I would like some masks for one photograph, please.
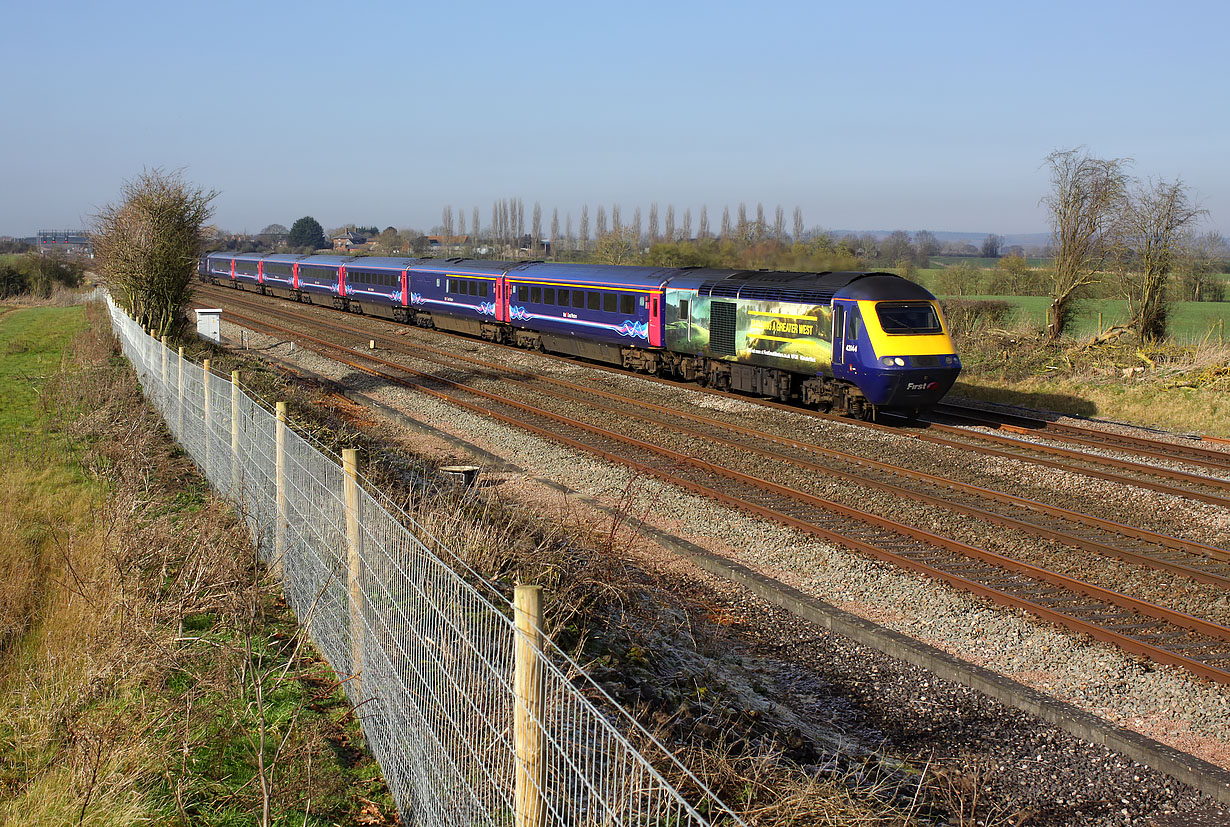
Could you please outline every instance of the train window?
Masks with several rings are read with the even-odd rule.
[[[531,289],[531,302],[537,304],[542,302],[542,288],[538,286],[533,286]]]
[[[610,292],[602,294],[603,306],[602,308],[604,312],[613,313],[617,311],[617,298],[616,294]]]
[[[489,293],[489,285],[487,281],[478,281],[479,287],[479,295],[483,298],[487,298]]]
[[[561,288],[557,290],[557,301],[560,306],[568,307],[570,303],[569,290]]]
[[[628,294],[621,294],[619,298],[620,304],[620,313],[626,315],[632,315],[635,311],[635,303],[632,295]]]
[[[478,282],[475,280],[468,280],[467,289],[468,295],[473,296],[478,296]]]
[[[587,306],[589,310],[600,310],[601,298],[599,293],[595,292],[587,292]]]
[[[553,305],[555,304],[555,288],[544,288],[543,302],[546,304]]]
[[[436,278],[436,286],[438,289],[441,285],[441,280],[440,278]]]
[[[447,279],[446,288],[446,292],[454,292],[454,283],[452,279]],[[437,287],[439,284],[437,279]]]
[[[517,285],[517,300],[521,302],[528,302],[529,298],[529,289],[527,285]]]
[[[586,292],[579,290],[572,290],[572,307],[579,309],[585,307]]]
[[[689,321],[690,303],[688,299],[681,299],[679,306],[679,318],[683,321]]]
[[[911,334],[920,335],[941,333],[942,329],[938,318],[932,305],[926,302],[881,302],[876,304],[876,313],[885,332],[889,334]]]
[[[857,308],[852,308],[847,317],[849,322],[850,336],[856,340],[861,338],[862,330],[862,325],[861,314]]]

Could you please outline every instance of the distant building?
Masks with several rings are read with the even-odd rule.
[[[470,244],[470,239],[469,235],[461,235],[447,236],[431,235],[426,237],[426,241],[428,249],[434,251],[445,251],[443,250],[456,251]]]
[[[333,249],[347,251],[360,247],[366,244],[368,240],[366,237],[355,232],[351,231],[332,238]]]
[[[38,232],[37,241],[37,246],[42,254],[55,253],[93,257],[93,247],[88,237],[82,230],[67,230],[55,231],[43,230]]]

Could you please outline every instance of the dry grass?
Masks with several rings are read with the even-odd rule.
[[[371,762],[350,756],[356,735],[332,674],[305,648],[233,513],[216,502],[141,399],[134,375],[117,354],[104,313],[93,307],[91,330],[76,337],[60,369],[39,386],[41,439],[29,438],[17,447],[0,478],[0,490],[17,505],[0,514],[1,526],[29,539],[0,549],[5,576],[3,627],[7,646],[0,667],[0,824],[230,823],[260,821],[262,809],[309,825],[344,820],[370,797],[388,811],[387,792],[369,778]],[[269,735],[270,744],[252,738],[254,731]]]

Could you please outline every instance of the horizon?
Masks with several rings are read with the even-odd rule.
[[[1046,234],[1044,158],[1054,150],[1083,146],[1098,157],[1136,159],[1129,171],[1140,179],[1182,179],[1209,214],[1201,229],[1217,229],[1230,209],[1230,169],[1223,150],[1230,114],[1215,104],[1230,61],[1219,42],[1230,12],[1215,2],[1182,2],[1160,17],[1144,2],[1038,3],[1024,10],[948,2],[923,8],[895,1],[857,9],[783,1],[750,13],[736,5],[632,3],[618,14],[547,1],[528,8],[481,3],[423,30],[423,16],[398,4],[377,2],[344,16],[356,35],[337,37],[338,12],[325,3],[243,5],[226,3],[208,10],[134,2],[105,8],[75,0],[50,9],[15,7],[0,39],[10,62],[36,83],[12,127],[0,135],[0,231],[21,238],[45,229],[86,228],[90,214],[119,198],[122,184],[147,169],[183,170],[186,181],[219,192],[212,224],[234,233],[313,215],[326,229],[354,223],[431,231],[446,204],[489,223],[492,201],[513,197],[561,214],[619,204],[627,224],[638,205],[709,210],[711,226],[740,203],[803,210],[805,227],[981,227],[1000,236]],[[269,49],[269,36],[303,48]]]

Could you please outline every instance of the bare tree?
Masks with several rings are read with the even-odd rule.
[[[940,250],[940,245],[934,234],[929,231],[922,230],[914,233],[914,243],[916,248],[917,262],[919,267],[927,267],[929,263],[930,257],[938,254]]]
[[[798,243],[803,240],[804,230],[804,223],[802,210],[799,206],[795,206],[793,213],[793,219],[794,233],[793,242]]]
[[[980,250],[983,258],[1000,258],[1003,242],[1003,238],[996,234],[989,234],[984,238]]]
[[[638,245],[642,244],[642,218],[641,209],[638,204],[634,209],[633,218],[631,229]]]
[[[588,205],[584,204],[581,210],[579,230],[579,237],[580,247],[585,250],[588,247],[589,235],[589,218]]]
[[[785,232],[785,220],[783,207],[780,204],[776,206],[773,233],[774,237],[780,241],[784,240]]]
[[[540,202],[536,201],[533,207],[531,229],[532,237],[531,246],[533,251],[538,251],[542,240],[542,212]]]
[[[612,231],[618,233],[622,232],[623,228],[621,217],[620,204],[613,204],[611,212]]]
[[[553,208],[550,235],[551,250],[553,255],[557,254],[560,242],[560,224],[558,212],[558,208]]]
[[[185,181],[180,171],[169,173],[157,167],[123,183],[120,204],[108,204],[92,218],[90,235],[95,251],[95,267],[110,286],[118,302],[140,323],[153,329],[157,336],[167,335],[179,320],[182,308],[186,302],[202,246],[202,230],[213,213],[211,203],[217,195],[216,191],[203,189]]]
[[[1094,282],[1112,252],[1114,227],[1121,214],[1127,184],[1125,168],[1131,159],[1101,159],[1092,157],[1082,148],[1052,152],[1045,161],[1050,173],[1051,191],[1043,200],[1049,211],[1055,255],[1047,328],[1049,339],[1059,339],[1069,320],[1072,298],[1082,288]]]
[[[1189,237],[1182,247],[1177,266],[1181,279],[1181,295],[1185,301],[1222,301],[1224,297],[1223,283],[1214,275],[1224,271],[1230,252],[1225,239],[1216,230]]]
[[[493,244],[498,245],[502,237],[501,229],[502,227],[501,220],[500,201],[496,200],[492,205],[490,232]]]
[[[566,215],[565,228],[566,244],[569,249],[575,249],[575,241],[572,218],[570,211]]]
[[[444,237],[443,242],[446,245],[450,244],[451,240],[454,235],[454,217],[452,205],[446,205],[442,211],[441,233]]]
[[[1146,184],[1137,183],[1125,202],[1120,238],[1122,244],[1120,257],[1126,276],[1122,282],[1131,314],[1130,325],[1142,341],[1164,338],[1168,308],[1166,287],[1182,238],[1193,223],[1208,212],[1191,202],[1186,187],[1180,179],[1170,182],[1160,179]]]
[[[740,202],[738,206],[738,219],[735,229],[735,233],[739,240],[744,240],[747,238],[747,231],[748,223],[746,203]]]
[[[657,243],[659,240],[659,222],[658,203],[655,201],[651,203],[648,221],[648,229],[649,239],[651,243]]]
[[[758,202],[757,206],[756,227],[755,232],[758,238],[767,234],[767,224],[764,207],[762,202]]]
[[[676,241],[675,230],[675,214],[673,204],[668,204],[666,210],[664,232],[667,241],[672,243]]]
[[[707,205],[702,205],[699,221],[697,236],[700,240],[708,239],[710,232],[707,210]]]
[[[525,225],[524,204],[523,199],[515,199],[516,207],[516,220],[515,224],[516,228],[515,236],[515,240],[518,246],[520,246],[520,242],[525,234]]]
[[[474,237],[475,244],[477,244],[480,233],[480,215],[478,206],[474,206],[472,212],[472,218],[471,231]]]
[[[620,231],[613,231],[599,236],[595,250],[595,259],[601,263],[617,265],[634,263],[637,256],[637,250],[635,242],[629,230],[625,229]]]
[[[892,232],[884,241],[881,246],[881,251],[884,257],[891,263],[895,265],[899,262],[908,261],[912,263],[914,258],[914,248],[911,242],[909,233],[901,230]]]
[[[690,207],[685,208],[683,216],[682,231],[681,235],[683,240],[690,241],[692,237],[692,220]]]
[[[730,212],[728,206],[724,206],[723,211],[720,230],[720,238],[726,240],[732,238],[732,229]]]
[[[607,234],[608,230],[607,219],[604,205],[599,205],[596,216],[596,224],[595,229],[597,237],[600,239]]]

